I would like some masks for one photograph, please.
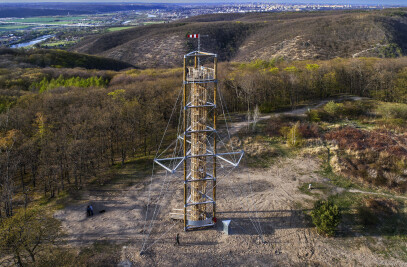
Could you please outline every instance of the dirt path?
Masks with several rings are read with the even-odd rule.
[[[397,196],[385,193],[381,193],[373,192],[364,191],[356,189],[350,189],[346,191],[353,193],[358,193],[374,195],[379,195],[388,197],[404,199],[407,200],[407,197],[401,196]]]
[[[324,105],[330,101],[333,100],[337,101],[350,100],[357,101],[355,100],[368,99],[356,96],[345,96],[347,97],[342,97],[334,99],[330,99],[322,100],[316,104],[284,112],[278,112],[266,115],[259,117],[258,121],[269,119],[273,116],[286,115],[305,115],[306,112],[310,109],[315,109],[320,107]],[[242,128],[247,127],[248,127],[249,123],[248,121],[240,121],[242,122],[229,123],[228,128],[229,126],[229,129],[230,135],[234,135],[239,132]]]

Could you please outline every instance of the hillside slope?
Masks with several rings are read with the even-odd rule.
[[[279,13],[223,14],[215,14],[195,17],[174,23],[145,26],[86,38],[72,49],[76,52],[101,55],[107,57],[128,62],[138,67],[177,66],[181,64],[183,54],[196,48],[196,41],[186,39],[186,33],[200,33],[209,36],[202,39],[202,49],[220,54],[220,60],[247,61],[255,59],[269,60],[276,57],[283,57],[289,59],[328,59],[338,57],[351,57],[368,56],[391,57],[407,54],[407,9],[389,9],[378,11],[346,11]]]
[[[68,68],[79,68],[105,70],[122,70],[128,68],[133,68],[134,66],[126,62],[116,60],[116,59],[93,56],[52,49],[32,49],[28,50],[20,49],[0,48],[0,68],[12,68],[19,67],[24,68],[45,67]]]

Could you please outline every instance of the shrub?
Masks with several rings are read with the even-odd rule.
[[[367,101],[347,101],[343,103],[336,103],[333,101],[329,101],[326,105],[319,109],[314,111],[310,111],[307,113],[309,121],[313,121],[318,122],[319,120],[328,121],[334,121],[340,119],[347,118],[352,119],[356,119],[365,114],[369,111],[371,111],[373,106],[371,102]]]
[[[406,120],[407,118],[407,106],[406,104],[386,103],[381,105],[377,108],[376,112],[380,115],[387,119],[401,119]]]
[[[305,124],[303,123],[299,125],[299,129],[298,129],[300,133],[303,138],[318,138],[319,136],[319,132],[318,125],[314,123],[312,124]]]
[[[282,126],[284,127],[281,127],[279,131],[282,136],[286,139],[287,139],[290,131],[290,127],[286,126]]]
[[[319,122],[321,120],[319,116],[319,114],[317,110],[308,110],[307,115],[308,120],[311,122]]]
[[[292,126],[289,130],[287,136],[287,144],[293,147],[297,147],[302,146],[303,142],[303,138],[300,131],[299,127],[300,125],[298,121],[297,123]]]
[[[288,126],[288,123],[284,121],[283,120],[280,116],[276,117],[272,117],[272,118],[268,120],[265,130],[269,137],[270,136],[282,136],[280,135],[286,136],[286,135],[288,132],[284,135],[281,131],[283,127]]]
[[[334,101],[330,101],[323,107],[324,111],[328,113],[330,116],[335,117],[339,116],[342,114],[344,106],[342,103],[335,103]]]
[[[263,113],[269,113],[274,111],[275,109],[275,107],[273,103],[271,103],[267,102],[260,105],[260,112]]]
[[[347,118],[351,118],[356,119],[360,116],[365,115],[367,112],[372,110],[372,103],[367,101],[347,101],[343,103],[342,110],[342,116],[346,116]]]
[[[312,221],[316,227],[318,232],[324,234],[328,236],[334,236],[336,229],[339,224],[341,219],[341,214],[339,208],[330,201],[326,201],[318,200],[314,205],[314,207],[311,213]]]

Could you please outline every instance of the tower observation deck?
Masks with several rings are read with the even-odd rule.
[[[186,80],[189,82],[201,83],[204,82],[214,82],[215,78],[215,70],[214,68],[204,67],[202,66],[198,68],[192,67],[188,67],[187,69],[187,73]]]

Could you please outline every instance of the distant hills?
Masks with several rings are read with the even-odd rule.
[[[0,7],[0,18],[14,17],[19,18],[31,17],[44,16],[48,16],[67,15],[68,13],[72,15],[84,14],[88,14],[93,13],[88,11],[72,10],[49,9],[47,9],[27,8],[15,7]]]
[[[132,3],[127,4],[121,3],[122,4],[112,3],[82,3],[78,2],[68,3],[46,3],[40,2],[38,3],[0,3],[0,18],[13,17],[22,18],[27,17],[46,16],[67,15],[90,14],[134,10],[138,11],[156,9],[165,9],[167,5],[161,4],[150,4]]]
[[[167,67],[178,66],[182,64],[182,55],[196,48],[196,40],[187,40],[186,35],[190,33],[208,34],[209,38],[202,38],[202,46],[204,50],[218,53],[222,61],[250,61],[256,59],[269,60],[276,57],[282,57],[288,59],[329,59],[337,57],[359,57],[363,56],[395,57],[407,54],[407,9],[387,9],[374,11],[357,10],[351,11],[301,12],[279,13],[218,14],[198,16],[172,23],[160,24],[139,27],[86,38],[71,49],[79,53],[93,54],[127,62],[138,67],[153,67],[162,66]]]

